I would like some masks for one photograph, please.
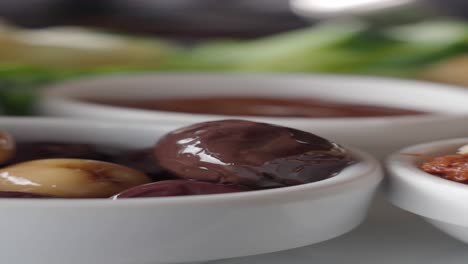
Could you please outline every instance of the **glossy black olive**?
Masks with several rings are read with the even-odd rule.
[[[112,197],[115,199],[127,198],[150,197],[182,196],[191,195],[216,194],[238,192],[249,191],[249,188],[235,185],[227,185],[193,181],[187,180],[170,180],[166,181],[161,181],[138,186],[124,191]]]
[[[238,120],[223,120],[196,124],[174,131],[168,134],[159,141],[155,147],[155,155],[162,167],[183,178],[218,183],[243,185],[255,188],[265,188],[278,187],[301,184],[318,181],[334,176],[354,161],[345,149],[334,143],[310,133],[290,128],[261,123]]]

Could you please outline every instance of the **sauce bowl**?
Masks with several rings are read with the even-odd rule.
[[[54,85],[45,90],[37,109],[38,113],[45,115],[105,120],[117,120],[168,125],[175,127],[181,127],[197,122],[222,119],[244,119],[287,126],[318,134],[335,141],[361,148],[381,158],[407,145],[446,138],[460,137],[468,131],[468,123],[462,121],[468,114],[468,89],[423,82],[377,78],[333,75],[293,74],[271,74],[175,73],[162,73],[160,74],[118,75],[71,81]],[[237,96],[295,98],[315,97],[327,100],[361,104],[368,104],[422,111],[431,113],[426,115],[394,116],[354,118],[311,118],[228,116],[182,113],[138,109],[112,106],[87,102],[82,99],[107,100],[133,100],[190,97],[206,97],[209,96]]]
[[[449,235],[468,244],[468,199],[468,185],[455,182],[432,175],[421,170],[419,166],[429,159],[427,158],[456,153],[458,148],[464,145],[468,144],[468,138],[460,138],[434,142],[412,146],[401,150],[387,159],[387,166],[389,173],[385,186],[385,191],[389,200],[396,206],[420,216],[440,230]]]

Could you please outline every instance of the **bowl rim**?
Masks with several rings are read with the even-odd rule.
[[[362,151],[352,147],[351,148],[345,147],[361,161],[347,167],[335,176],[321,181],[299,185],[273,189],[234,193],[172,197],[142,198],[138,198],[115,200],[102,198],[82,199],[23,199],[14,198],[0,199],[0,207],[5,206],[34,207],[71,207],[75,208],[102,207],[153,206],[153,205],[162,206],[187,205],[202,203],[207,204],[225,203],[227,202],[252,204],[256,202],[262,202],[293,201],[302,198],[305,194],[309,195],[312,190],[315,194],[314,200],[335,195],[343,190],[350,191],[354,191],[364,182],[370,184],[376,185],[383,179],[382,170],[379,162],[372,156]],[[68,129],[79,129],[85,127],[103,129],[115,129],[129,126],[124,123],[114,122],[105,122],[97,120],[88,120],[57,118],[38,118],[24,117],[20,118],[10,117],[0,117],[0,124],[7,124],[12,127],[17,126],[30,129],[38,124],[46,125],[53,128]],[[144,129],[158,131],[162,131],[161,127],[168,128],[175,128],[172,126],[140,124],[139,129]],[[276,196],[281,196],[280,200]]]
[[[457,225],[463,225],[468,227],[468,214],[465,216],[466,220],[456,213],[468,210],[468,204],[461,201],[468,201],[468,185],[451,181],[423,171],[419,167],[423,161],[427,161],[427,156],[431,157],[430,153],[436,153],[452,145],[457,145],[462,146],[468,144],[468,137],[441,140],[408,146],[390,155],[385,161],[385,166],[389,173],[386,180],[385,191],[388,199],[395,205],[403,209],[428,218]],[[445,154],[455,154],[453,151]],[[442,207],[448,211],[441,211]],[[451,197],[446,197],[448,192]],[[405,193],[398,193],[400,191]]]
[[[281,79],[309,79],[318,80],[329,83],[344,80],[355,83],[363,83],[377,87],[382,86],[381,82],[390,83],[397,85],[410,85],[423,87],[426,89],[443,89],[455,92],[459,92],[467,93],[467,89],[459,86],[435,83],[426,81],[353,75],[335,74],[303,73],[284,73],[278,74],[274,73],[216,72],[169,72],[154,72],[126,73],[112,74],[101,76],[85,77],[52,84],[46,87],[41,94],[40,99],[40,105],[47,105],[51,104],[58,105],[61,109],[68,108],[74,112],[87,111],[94,111],[105,112],[110,118],[123,114],[144,119],[150,118],[154,118],[159,115],[170,115],[172,120],[164,120],[168,123],[175,123],[186,122],[190,119],[198,120],[211,119],[209,120],[222,119],[242,119],[257,120],[263,122],[272,122],[279,121],[284,123],[307,124],[312,120],[316,123],[352,123],[356,122],[367,123],[379,123],[383,120],[395,122],[409,123],[434,121],[444,119],[448,116],[460,116],[467,115],[468,112],[452,113],[435,112],[424,115],[388,116],[382,117],[332,117],[334,118],[320,117],[309,118],[305,117],[275,117],[253,116],[232,116],[164,111],[139,109],[128,107],[113,106],[89,102],[78,99],[76,94],[70,95],[71,91],[64,90],[70,85],[86,85],[95,81],[102,82],[112,81],[116,79],[135,78],[163,78],[183,76],[193,78],[217,79],[222,78],[239,78],[257,80],[261,81],[272,78]]]

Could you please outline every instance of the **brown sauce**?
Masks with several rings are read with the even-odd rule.
[[[421,166],[421,169],[426,172],[452,181],[461,183],[468,184],[468,154],[452,154],[448,155],[434,158],[432,160],[425,163]]]
[[[235,116],[254,116],[277,117],[330,117],[334,118],[345,117],[368,117],[391,116],[420,115],[427,113],[414,110],[363,104],[356,104],[325,100],[313,98],[308,99],[292,98],[285,99],[279,98],[239,97],[204,97],[200,98],[182,98],[160,99],[136,100],[86,100],[90,102],[114,106],[152,110],[187,113],[220,115]]]

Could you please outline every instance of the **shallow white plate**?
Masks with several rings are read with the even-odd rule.
[[[352,230],[364,220],[378,184],[382,179],[382,171],[378,162],[367,154],[352,149],[353,154],[361,161],[346,168],[336,176],[322,181],[291,187],[249,192],[198,196],[124,199],[116,201],[108,199],[58,199],[42,200],[0,199],[0,259],[13,260],[11,264],[145,264],[190,262],[222,259],[280,251],[329,240]],[[115,124],[103,122],[83,122],[75,120],[61,120],[0,118],[0,128],[8,130],[18,141],[54,141],[83,142],[133,148],[149,147],[168,130],[164,127],[155,126]]]

